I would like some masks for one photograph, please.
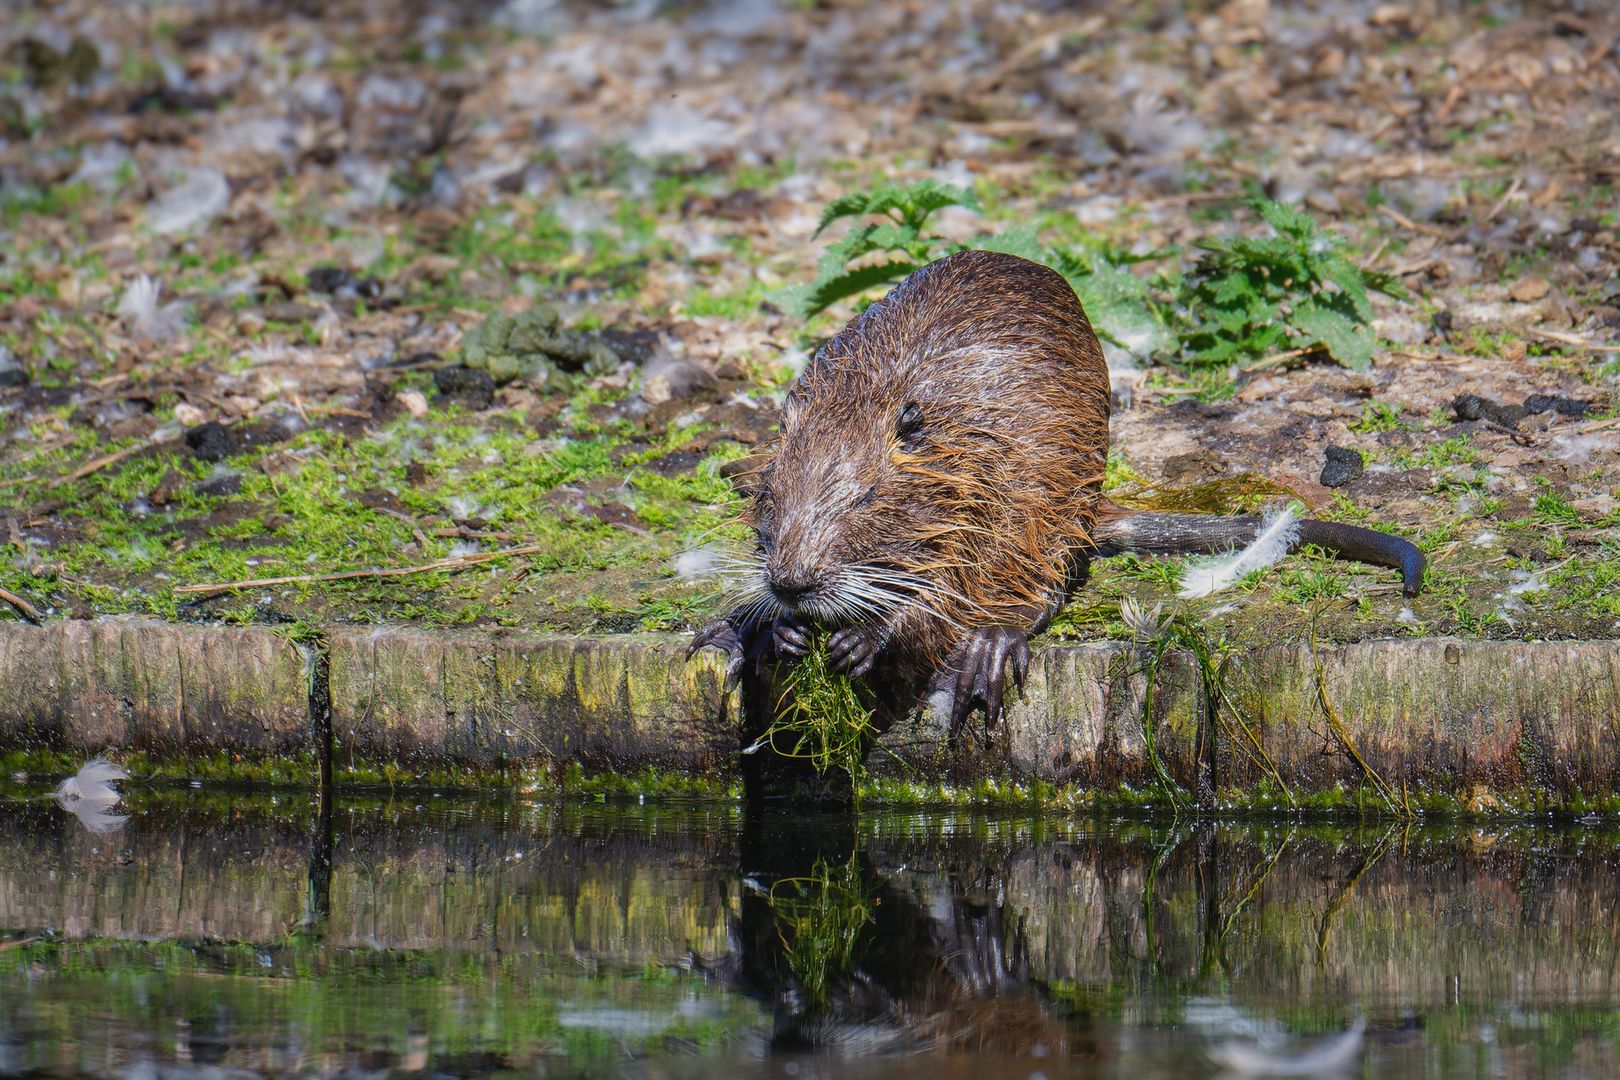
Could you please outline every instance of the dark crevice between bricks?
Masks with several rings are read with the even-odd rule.
[[[334,831],[332,765],[333,754],[332,707],[330,687],[330,646],[324,631],[313,630],[301,635],[300,643],[309,651],[310,665],[308,719],[318,758],[318,804],[316,820],[309,844],[306,905],[302,931],[319,936],[323,933],[329,919]]]
[[[299,643],[310,652],[310,670],[308,704],[308,720],[318,759],[318,787],[323,796],[331,790],[332,784],[333,733],[332,726],[333,713],[330,688],[330,646],[323,631],[309,631],[298,638]]]

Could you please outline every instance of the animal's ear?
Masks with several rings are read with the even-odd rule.
[[[925,433],[926,423],[922,408],[917,402],[909,402],[902,407],[897,420],[896,434],[901,446],[908,450],[914,449],[921,441]]]

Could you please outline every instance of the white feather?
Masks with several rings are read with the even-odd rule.
[[[188,319],[188,309],[183,301],[175,301],[159,307],[158,302],[162,287],[147,274],[140,274],[132,281],[120,298],[116,311],[136,335],[156,341],[166,341],[184,332]]]
[[[53,793],[55,800],[62,809],[73,816],[90,832],[99,834],[111,832],[123,826],[128,820],[128,815],[115,813],[115,809],[121,797],[115,784],[130,777],[128,771],[120,765],[97,757],[85,763],[76,773],[60,783]]]
[[[1263,1046],[1229,1042],[1212,1048],[1208,1053],[1212,1060],[1234,1074],[1242,1076],[1320,1076],[1328,1074],[1349,1074],[1359,1062],[1366,1024],[1365,1019],[1359,1016],[1349,1029],[1341,1034],[1315,1043],[1303,1051],[1291,1054],[1276,1052]]]
[[[1189,563],[1182,577],[1180,596],[1186,598],[1204,597],[1225,589],[1246,575],[1265,568],[1279,561],[1289,553],[1299,535],[1299,516],[1291,507],[1267,518],[1255,539],[1244,548],[1230,555],[1194,560]]]
[[[677,576],[684,580],[691,581],[717,576],[724,570],[723,559],[726,550],[719,545],[708,545],[683,551],[676,556],[673,563],[673,568]]]
[[[59,784],[54,793],[58,800],[62,802],[110,804],[119,801],[120,795],[114,784],[129,777],[128,771],[121,766],[101,758],[96,758],[85,763],[76,773]]]

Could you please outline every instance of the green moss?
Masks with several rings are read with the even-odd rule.
[[[441,764],[430,766],[412,766],[391,762],[358,764],[343,762],[340,750],[333,771],[335,785],[342,791],[358,793],[385,790],[431,790],[439,792],[503,790],[539,801],[637,801],[667,799],[733,802],[741,797],[740,783],[649,766],[636,771],[586,770],[575,761],[559,771],[548,766],[511,762],[482,767]]]
[[[247,785],[276,788],[313,788],[319,769],[313,749],[306,754],[255,758],[226,753],[172,757],[131,750],[118,750],[102,754],[127,768],[131,775],[129,785],[188,783]],[[30,790],[51,785],[75,773],[88,757],[82,752],[33,749],[0,753],[0,777],[12,784]]]

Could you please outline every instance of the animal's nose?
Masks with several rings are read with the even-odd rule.
[[[769,586],[774,597],[783,604],[794,605],[802,601],[817,588],[815,583],[803,577],[783,574],[785,575],[771,575]]]

